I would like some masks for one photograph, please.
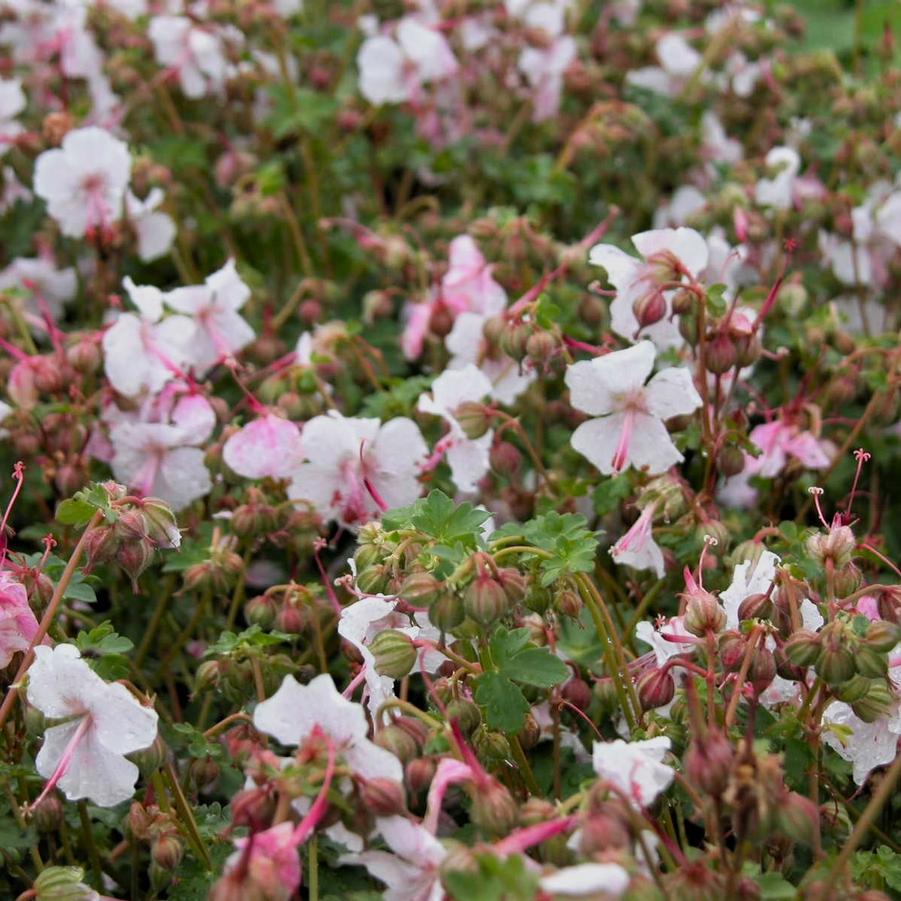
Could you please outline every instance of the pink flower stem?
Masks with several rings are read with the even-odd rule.
[[[557,835],[571,828],[577,819],[574,815],[561,818],[519,829],[493,845],[493,850],[501,855],[521,853],[531,847]]]
[[[320,554],[321,545],[318,542],[313,544],[314,557],[328,598],[337,616],[340,617],[343,609],[335,593],[321,559]]]
[[[295,843],[299,845],[304,841],[316,827],[326,811],[327,805],[327,796],[333,780],[335,770],[336,754],[335,746],[332,740],[326,737],[328,752],[328,758],[322,786],[310,809],[295,829],[292,837]]]

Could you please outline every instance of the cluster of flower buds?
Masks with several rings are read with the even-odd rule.
[[[184,571],[184,585],[187,590],[209,590],[218,595],[225,594],[231,590],[244,567],[244,561],[235,549],[238,543],[236,536],[224,534],[215,528],[210,545],[208,559],[190,566]]]
[[[128,831],[136,841],[148,845],[150,849],[151,865],[151,881],[164,887],[169,881],[169,875],[176,870],[184,854],[184,844],[176,817],[172,812],[163,811],[155,805],[146,805],[136,801],[132,804],[126,820]]]

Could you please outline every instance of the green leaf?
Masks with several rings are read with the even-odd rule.
[[[134,646],[131,640],[116,633],[111,623],[106,621],[94,628],[89,632],[80,631],[75,641],[76,645],[84,656],[104,656],[110,654],[124,654],[131,650]]]
[[[622,501],[628,497],[632,490],[631,482],[626,474],[606,479],[595,489],[592,498],[595,511],[600,515],[605,515],[616,509]]]
[[[243,654],[256,649],[269,647],[291,641],[291,635],[275,631],[264,632],[259,625],[254,625],[238,634],[228,631],[223,632],[217,641],[210,645],[205,652],[204,657],[211,657]]]
[[[492,729],[508,733],[518,733],[523,727],[530,705],[521,691],[508,677],[496,672],[488,672],[479,677],[476,681],[475,700],[485,711],[487,725]]]
[[[387,512],[383,518],[383,523],[388,530],[414,528],[442,544],[453,547],[459,543],[471,549],[475,548],[480,540],[482,524],[490,517],[490,513],[467,502],[457,504],[441,490],[432,490],[428,496],[407,507]]]
[[[593,571],[598,542],[596,534],[588,529],[585,517],[579,514],[548,512],[523,525],[522,532],[530,543],[551,553],[553,557],[541,559],[541,585],[549,586],[562,577],[579,572]]]
[[[451,898],[457,901],[507,901],[507,899],[526,899],[535,897],[538,890],[538,876],[528,870],[521,855],[512,855],[502,859],[490,854],[480,854],[475,856],[478,864],[478,871],[450,870],[445,877],[445,884]]]
[[[107,491],[101,484],[93,483],[87,487],[77,492],[72,498],[63,501],[57,506],[56,519],[61,523],[65,525],[85,526],[98,509],[103,510],[107,521],[111,522],[115,520],[115,514],[110,507],[110,499]]]
[[[508,631],[504,626],[498,626],[491,639],[490,646],[493,661],[500,673],[508,679],[541,688],[549,688],[565,680],[569,674],[569,670],[563,662],[546,648],[541,648],[529,643],[529,631],[524,628]]]

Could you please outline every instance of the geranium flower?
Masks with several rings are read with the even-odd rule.
[[[630,348],[574,364],[568,368],[565,381],[570,391],[570,400],[574,407],[596,417],[581,424],[571,436],[571,445],[606,475],[622,471],[630,466],[655,474],[661,473],[684,458],[672,442],[663,421],[671,417],[689,414],[703,404],[687,369],[669,368],[658,373],[645,385],[653,367],[656,353],[651,341],[642,341]]]
[[[615,561],[621,565],[626,565],[638,570],[652,569],[659,579],[663,577],[665,569],[662,551],[653,538],[652,532],[653,520],[656,509],[656,502],[647,505],[631,528],[611,547],[610,552]]]
[[[357,64],[360,71],[360,92],[372,104],[400,103],[412,99],[420,90],[422,85],[449,77],[457,71],[458,64],[448,43],[440,32],[407,15],[398,23],[394,38],[384,35],[377,35],[366,38],[358,51]]]
[[[593,746],[593,767],[598,776],[612,784],[627,796],[638,807],[648,807],[672,783],[675,774],[673,769],[662,762],[671,745],[670,738],[660,736],[645,740],[629,742],[618,739],[612,742],[595,742]]]
[[[14,139],[22,132],[23,128],[16,118],[26,107],[26,98],[18,79],[8,79],[0,78],[0,159],[14,143]]]
[[[135,397],[145,391],[156,393],[178,374],[187,357],[187,349],[195,334],[194,322],[187,316],[175,315],[163,319],[163,293],[153,286],[138,286],[127,276],[123,283],[129,298],[138,309],[138,313],[123,312],[104,334],[102,340],[105,372],[110,383],[116,391],[127,397]]]
[[[114,451],[111,464],[115,478],[145,496],[160,497],[177,512],[211,491],[212,483],[204,462],[205,453],[202,447],[211,435],[215,422],[215,414],[207,401],[199,394],[184,396],[176,401],[167,421],[121,421],[110,428],[110,438]]]
[[[553,896],[572,897],[590,896],[619,897],[626,891],[631,879],[629,874],[620,864],[610,863],[585,863],[563,868],[541,878],[540,885],[543,891]]]
[[[17,257],[0,274],[0,291],[17,288],[26,292],[26,306],[29,312],[40,314],[46,312],[55,320],[61,315],[64,304],[68,303],[75,295],[77,290],[77,277],[74,268],[57,269],[52,258],[39,257],[33,258]]]
[[[768,169],[777,170],[772,178],[764,177],[758,181],[755,190],[755,197],[758,204],[779,209],[789,209],[793,201],[795,181],[801,166],[801,161],[797,152],[789,147],[774,147],[767,153],[765,164]]]
[[[304,459],[300,431],[295,423],[271,413],[265,413],[245,425],[228,439],[223,448],[223,460],[234,472],[246,478],[257,479],[267,478],[280,479],[290,478]]]
[[[524,371],[518,362],[496,349],[489,353],[488,343],[484,336],[484,325],[489,316],[472,312],[463,312],[458,315],[450,332],[445,339],[445,346],[452,356],[448,363],[447,369],[462,369],[475,364],[491,383],[490,397],[502,404],[512,404],[537,378],[535,371]]]
[[[447,853],[443,845],[423,826],[401,816],[378,818],[375,826],[392,852],[376,850],[344,855],[339,863],[364,866],[371,875],[385,884],[382,896],[386,901],[442,901],[445,895],[440,879],[440,867]]]
[[[701,63],[701,55],[680,34],[670,33],[657,40],[655,51],[660,65],[640,68],[626,73],[627,83],[668,96],[675,97],[680,93]]]
[[[462,369],[445,371],[433,382],[431,392],[420,396],[416,407],[421,411],[442,417],[449,426],[449,431],[437,444],[430,463],[436,463],[442,456],[446,456],[454,482],[461,492],[476,492],[478,481],[490,470],[489,453],[493,438],[493,431],[489,430],[477,439],[469,439],[456,417],[456,412],[463,403],[483,401],[491,392],[492,386],[486,376],[472,364]]]
[[[427,446],[416,424],[408,418],[398,417],[383,424],[377,419],[344,417],[334,411],[327,415],[315,417],[304,425],[303,438],[306,460],[294,471],[288,493],[292,500],[309,502],[327,519],[333,519],[350,528],[355,528],[377,517],[383,510],[412,503],[422,493],[417,470],[428,454]]]
[[[189,359],[201,376],[219,361],[229,358],[254,340],[255,332],[238,312],[251,296],[251,290],[239,276],[233,259],[229,259],[224,266],[206,278],[204,284],[178,288],[166,293],[164,299],[166,304],[177,311],[193,317],[197,332],[192,338]]]
[[[103,129],[93,126],[70,131],[63,140],[61,148],[45,151],[36,160],[33,189],[47,204],[48,212],[59,225],[63,235],[79,238],[97,231],[104,232],[121,217],[123,202],[130,175],[131,162],[127,145]]]
[[[547,47],[535,47],[529,46],[522,49],[518,62],[518,67],[534,90],[532,118],[534,122],[543,122],[555,116],[559,111],[564,81],[564,74],[577,56],[577,47],[575,39],[567,34],[556,37]]]
[[[616,288],[617,294],[610,307],[611,327],[615,333],[631,341],[637,340],[638,336],[647,337],[661,350],[681,346],[684,342],[672,313],[671,297],[679,285],[697,279],[708,264],[708,247],[704,237],[693,229],[682,227],[673,229],[657,229],[640,233],[632,237],[632,242],[644,259],[636,259],[614,245],[599,244],[590,249],[589,262],[604,268],[611,284]],[[634,304],[658,293],[662,294],[665,304],[664,316],[652,324],[642,328],[634,311]]]
[[[64,723],[46,729],[43,745],[36,758],[36,769],[48,780],[41,797],[58,785],[69,800],[89,799],[98,806],[111,807],[132,797],[139,772],[137,766],[123,756],[150,746],[156,737],[158,716],[155,711],[142,705],[122,684],[105,682],[90,668],[74,645],[61,644],[53,648],[39,646],[35,648],[35,659],[28,671],[27,700],[49,719],[67,719]]]
[[[0,670],[8,666],[13,656],[19,652],[27,652],[39,628],[36,617],[29,604],[26,588],[13,577],[8,571],[0,570]]]
[[[673,617],[656,627],[649,621],[639,622],[636,626],[635,631],[636,637],[652,648],[657,666],[662,667],[673,657],[693,653],[697,643],[697,638],[686,630],[682,617]]]
[[[175,71],[185,96],[194,99],[221,92],[224,86],[229,69],[220,37],[211,30],[199,27],[187,17],[163,15],[152,17],[147,33],[153,43],[155,56],[158,63]]]
[[[172,218],[166,213],[158,211],[159,206],[163,203],[165,195],[159,187],[152,189],[144,200],[140,200],[129,190],[125,197],[125,206],[128,219],[137,236],[137,252],[141,260],[147,262],[157,259],[168,252],[176,235],[176,227]]]
[[[334,742],[337,752],[356,774],[366,779],[387,778],[402,782],[403,770],[400,762],[394,755],[371,742],[367,737],[368,727],[362,706],[342,698],[329,674],[321,674],[306,685],[301,685],[290,675],[286,676],[278,690],[272,697],[258,704],[254,711],[253,719],[255,727],[277,739],[282,745],[298,746],[318,728]]]

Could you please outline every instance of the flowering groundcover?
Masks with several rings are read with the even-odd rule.
[[[0,546],[0,897],[27,899],[478,899],[883,899],[901,894],[901,645],[898,295],[901,288],[901,84],[891,23],[868,37],[862,7],[840,55],[803,44],[805,24],[791,6],[709,0],[251,0],[0,0],[0,454],[5,487]]]

